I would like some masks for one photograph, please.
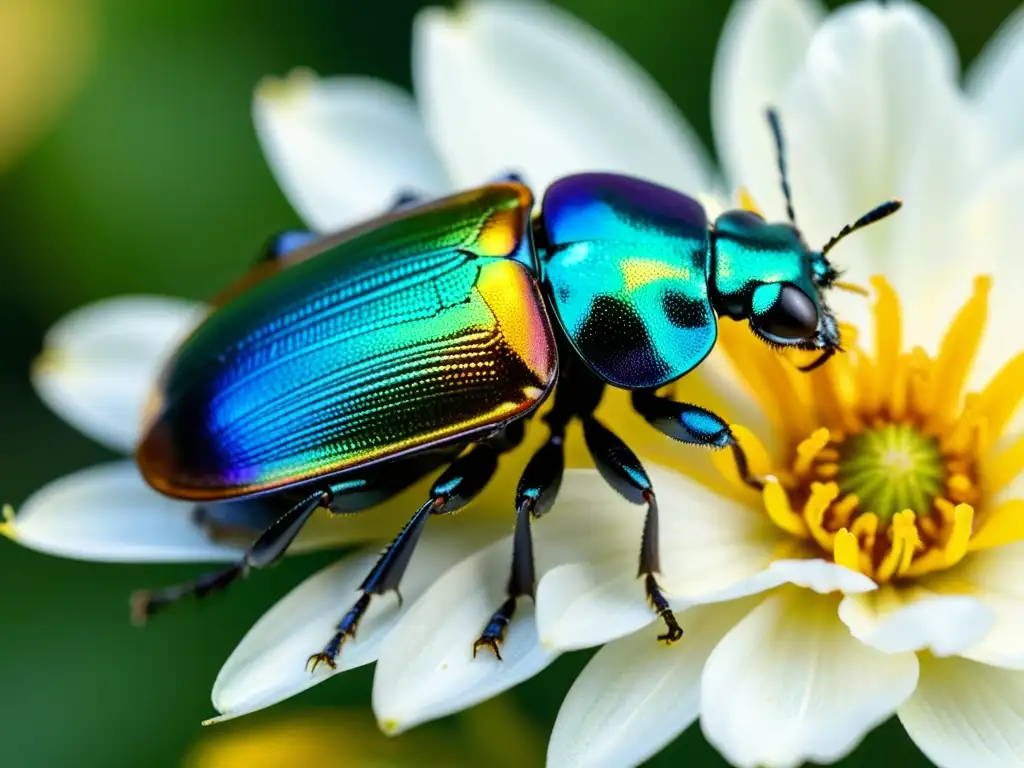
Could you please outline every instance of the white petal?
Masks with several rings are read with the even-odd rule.
[[[960,654],[978,662],[997,666],[1024,669],[1024,643],[1020,642],[1024,634],[1024,551],[1024,542],[1018,542],[972,554],[955,573],[957,580],[973,586],[972,596],[984,605],[995,617],[989,632],[979,641]]]
[[[491,614],[504,602],[512,542],[507,538],[467,558],[443,574],[407,612],[382,644],[373,687],[373,707],[383,732],[394,735],[419,724],[477,704],[537,674],[555,659],[558,653],[543,648],[538,640],[531,601],[521,600],[501,648],[502,662],[484,648],[475,659],[471,650]]]
[[[619,49],[595,31],[557,7],[534,2],[516,3],[495,1],[467,3],[455,13],[431,7],[416,17],[413,56],[415,89],[429,130],[457,186],[470,186],[509,172],[520,173],[536,190],[543,190],[554,178],[576,171],[621,171],[694,192],[706,191],[710,180],[709,163],[691,129],[657,85]]]
[[[638,765],[663,748],[695,720],[700,711],[700,676],[706,659],[724,634],[753,606],[751,600],[690,609],[680,616],[689,631],[683,640],[669,647],[657,641],[655,629],[646,629],[608,645],[598,652],[575,681],[559,711],[548,748],[547,765],[559,768]]]
[[[37,492],[24,503],[6,532],[20,544],[47,553],[76,559],[111,562],[192,562],[237,560],[239,549],[212,542],[192,520],[193,505],[169,499],[150,489],[141,478],[135,465],[129,462],[117,462],[83,470],[55,481]]]
[[[821,244],[854,219],[890,197],[903,198],[905,205],[898,214],[844,240],[830,256],[852,282],[865,284],[871,274],[884,273],[914,312],[903,312],[905,348],[919,343],[932,352],[947,322],[969,293],[971,276],[987,269],[993,256],[971,249],[972,259],[964,259],[956,214],[987,164],[992,144],[958,88],[955,49],[944,27],[928,12],[914,4],[854,3],[830,15],[813,38],[802,67],[779,104],[789,151],[788,155],[797,220],[811,245]],[[861,298],[838,294],[830,298],[838,315],[864,329],[870,328],[870,305]],[[759,203],[774,214],[782,210],[779,191],[753,189]]]
[[[770,563],[764,570],[721,591],[695,598],[699,602],[717,602],[760,593],[784,584],[791,584],[809,589],[819,594],[838,592],[849,594],[865,593],[877,589],[877,585],[865,575],[836,564],[820,559],[802,560],[777,560]]]
[[[448,190],[447,180],[425,134],[415,104],[407,92],[384,82],[365,78],[337,77],[319,79],[307,71],[296,71],[285,80],[268,79],[256,91],[253,106],[253,122],[268,162],[288,200],[312,229],[322,232],[333,231],[388,210],[404,192],[433,197]]]
[[[913,740],[931,761],[941,768],[1000,768],[1024,764],[1024,672],[1011,672],[957,658],[938,659],[921,656],[921,674],[917,691],[898,711],[900,720]]]
[[[656,616],[647,604],[643,582],[636,575],[636,556],[627,560],[599,565],[576,563],[559,566],[546,573],[538,585],[536,620],[542,645],[564,651],[599,645],[629,634],[653,622]]]
[[[847,596],[839,606],[839,615],[854,637],[871,646],[887,653],[926,650],[940,656],[958,654],[981,640],[993,625],[994,617],[992,611],[975,598],[965,595],[948,595],[938,594],[917,586],[899,589],[890,586],[872,594]]]
[[[79,309],[62,318],[46,335],[43,353],[34,366],[32,380],[42,400],[61,417],[92,438],[116,450],[129,452],[137,440],[146,399],[167,356],[201,318],[205,310],[198,304],[170,298],[136,296],[104,300]]]
[[[1004,147],[1010,151],[1024,149],[1024,7],[1021,7],[1006,20],[970,68],[966,80],[966,91],[978,103],[995,126]]]
[[[732,184],[746,186],[760,203],[759,194],[773,200],[778,197],[779,178],[774,144],[765,119],[765,108],[777,105],[786,86],[799,68],[823,12],[816,0],[742,0],[734,4],[718,43],[712,80],[712,118],[717,148],[726,174]]]
[[[1005,161],[985,177],[976,193],[966,197],[961,214],[961,240],[963,251],[972,253],[970,264],[972,274],[989,271],[994,278],[989,300],[989,315],[981,348],[972,367],[968,384],[973,391],[983,388],[999,368],[1021,350],[1020,339],[1014,328],[1020,321],[1019,297],[1024,281],[1024,265],[1018,255],[1020,244],[1024,239],[1024,218],[1020,214],[1020,200],[1024,198],[1024,150],[1013,159]],[[979,262],[976,254],[987,254],[987,258]],[[1024,417],[1024,408],[1017,411]]]
[[[338,621],[361,594],[358,588],[379,557],[379,548],[369,548],[348,556],[306,580],[280,601],[253,626],[227,660],[217,677],[212,694],[213,705],[222,714],[213,721],[229,719],[261,709],[286,699],[338,673],[376,661],[382,642],[404,611],[450,566],[486,542],[488,538],[482,531],[462,526],[457,530],[426,529],[402,581],[401,590],[405,607],[400,607],[393,594],[374,598],[358,628],[357,636],[344,644],[335,671],[322,665],[312,674],[306,667],[308,656],[321,650],[333,634]]]
[[[889,717],[913,691],[917,681],[918,664],[913,653],[887,655],[853,639],[835,615],[835,601],[792,588],[771,595],[739,622],[713,650],[704,669],[701,688],[702,728],[709,742],[735,765],[777,768],[802,765],[804,761],[831,763],[851,751],[866,733]]]

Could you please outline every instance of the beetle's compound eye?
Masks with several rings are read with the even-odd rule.
[[[752,297],[751,322],[762,332],[768,336],[783,342],[806,340],[814,336],[817,331],[819,321],[817,308],[811,298],[798,287],[789,283],[774,283],[757,286]]]

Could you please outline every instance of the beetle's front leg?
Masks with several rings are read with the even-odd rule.
[[[732,432],[727,422],[715,413],[702,407],[678,402],[656,394],[655,390],[637,390],[632,393],[633,408],[653,427],[669,437],[684,443],[714,448],[727,448],[731,450],[740,478],[749,486],[760,493],[764,486],[764,479],[752,473],[746,454]]]

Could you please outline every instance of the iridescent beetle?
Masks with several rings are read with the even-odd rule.
[[[616,493],[648,508],[638,564],[650,603],[666,624],[665,641],[675,641],[683,634],[658,584],[658,511],[653,487],[636,455],[593,415],[606,386],[630,390],[633,408],[654,428],[683,443],[730,449],[744,482],[760,487],[726,421],[704,408],[664,398],[656,390],[697,368],[717,342],[717,316],[749,321],[751,331],[771,345],[821,351],[813,369],[841,348],[837,324],[821,294],[839,277],[825,256],[841,238],[898,210],[899,201],[886,202],[843,230],[819,251],[810,250],[795,227],[778,118],[769,110],[790,223],[769,223],[748,210],[727,211],[710,226],[701,206],[690,197],[646,181],[604,172],[560,178],[545,191],[540,215],[532,218],[532,192],[517,181],[497,183],[425,204],[408,205],[354,228],[322,238],[295,232],[275,240],[265,261],[228,294],[177,351],[160,383],[137,460],[146,481],[163,494],[196,502],[211,520],[265,520],[266,527],[237,564],[175,587],[137,594],[136,609],[141,616],[189,594],[203,595],[279,558],[317,507],[350,513],[370,507],[445,466],[426,499],[364,579],[360,596],[312,663],[332,665],[374,597],[396,589],[429,516],[457,511],[481,491],[495,472],[499,455],[520,443],[524,422],[558,385],[553,404],[544,417],[549,437],[526,466],[515,494],[516,529],[507,599],[484,626],[472,652],[488,646],[496,655],[519,598],[533,595],[535,580],[529,522],[551,508],[562,480],[565,427],[578,418],[596,467]]]

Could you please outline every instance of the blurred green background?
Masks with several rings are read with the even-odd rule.
[[[112,457],[45,410],[28,386],[27,370],[45,331],[63,313],[86,302],[119,293],[142,292],[205,298],[242,271],[271,229],[298,224],[263,162],[249,119],[251,89],[261,77],[304,65],[322,73],[368,73],[408,86],[410,25],[419,0],[291,0],[137,2],[133,0],[0,0],[0,256],[7,275],[0,283],[4,345],[0,363],[1,500],[19,504],[37,487],[62,474]],[[370,668],[350,673],[263,714],[204,731],[198,721],[213,713],[208,694],[219,666],[251,623],[297,582],[332,559],[329,555],[293,559],[259,576],[258,588],[238,588],[226,599],[185,607],[141,632],[128,624],[126,599],[132,588],[174,582],[195,573],[195,567],[94,565],[48,558],[0,540],[3,644],[0,648],[0,764],[7,766],[174,766],[192,754],[193,764],[250,765],[254,746],[266,765],[416,765],[402,755],[410,745],[440,764],[539,764],[558,705],[588,654],[564,656],[551,670],[478,711],[419,729],[395,741],[377,735],[368,711]],[[614,39],[656,77],[710,145],[709,80],[714,50],[729,0],[565,0],[561,3]],[[964,63],[971,60],[1018,0],[925,2],[953,32]],[[843,765],[928,765],[896,724],[875,732]],[[718,767],[722,762],[693,729],[650,764]]]

